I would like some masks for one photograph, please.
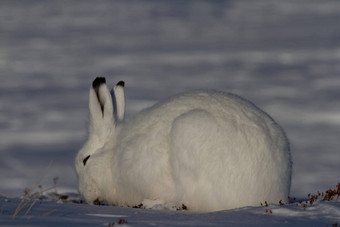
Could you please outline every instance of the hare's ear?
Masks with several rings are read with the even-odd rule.
[[[113,106],[111,96],[109,91],[106,85],[106,81],[104,77],[97,77],[93,82],[89,94],[89,100],[90,122],[90,136],[95,136],[100,138],[98,139],[104,139],[113,131],[115,122],[114,123],[113,110]]]
[[[124,88],[125,84],[124,81],[120,81],[112,88],[111,92],[114,108],[116,119],[117,121],[121,121],[124,119],[125,109],[125,101]]]

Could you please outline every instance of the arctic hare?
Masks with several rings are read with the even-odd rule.
[[[109,92],[104,78],[99,77],[94,80],[89,92],[89,109],[90,113],[89,136],[87,141],[76,157],[76,168],[79,178],[79,190],[87,202],[106,201],[110,204],[121,206],[137,206],[145,200],[158,200],[164,203],[179,207],[183,204],[191,211],[212,211],[249,206],[257,206],[262,202],[277,203],[281,200],[285,202],[289,193],[291,180],[291,159],[288,141],[283,130],[271,117],[250,102],[236,95],[214,91],[196,91],[172,97],[145,110],[128,122],[123,122],[125,106],[124,91],[124,82],[120,82]]]

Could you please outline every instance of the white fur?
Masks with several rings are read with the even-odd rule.
[[[98,98],[91,86],[90,91],[90,123],[89,138],[76,157],[76,167],[79,178],[79,190],[89,204],[97,199],[106,201],[113,205],[128,206],[138,205],[144,200],[156,200],[179,207],[184,204],[192,211],[212,211],[249,206],[258,206],[261,202],[276,203],[287,200],[290,188],[291,176],[291,160],[288,141],[282,129],[264,112],[248,101],[236,95],[213,91],[196,91],[176,96],[143,111],[133,119],[125,123],[119,122],[123,110],[113,110],[109,92],[105,84],[99,87]],[[121,108],[124,97],[112,95],[117,103],[116,108]],[[85,166],[82,160],[91,154]],[[104,104],[104,114],[101,113],[100,103]]]
[[[121,121],[124,119],[125,109],[125,102],[124,87],[117,84],[112,88],[111,93],[113,101],[115,107],[115,111],[114,109],[116,115],[117,121]]]

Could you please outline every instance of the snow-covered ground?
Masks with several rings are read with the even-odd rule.
[[[7,226],[13,225],[20,226],[59,226],[63,225],[70,226],[338,226],[340,222],[340,185],[337,192],[338,197],[333,196],[331,201],[323,201],[321,194],[317,200],[312,199],[317,195],[312,195],[308,200],[303,202],[292,200],[292,203],[277,205],[263,203],[260,207],[246,207],[237,209],[207,213],[192,212],[185,210],[179,210],[149,201],[146,201],[142,207],[136,208],[104,206],[99,206],[84,204],[70,203],[71,199],[47,201],[53,197],[43,197],[43,200],[37,200],[29,201],[25,206],[21,206],[21,201],[17,199],[0,198],[1,207],[0,214],[0,226]],[[79,202],[79,198],[73,196],[72,200]],[[18,207],[23,207],[17,213]]]
[[[340,182],[340,26],[340,2],[307,0],[297,1],[264,1],[144,1],[17,1],[0,1],[0,167],[0,194],[9,197],[20,197],[26,187],[31,187],[53,159],[53,164],[41,184],[45,187],[53,185],[53,178],[59,176],[58,190],[71,192],[77,190],[77,181],[73,163],[75,155],[86,138],[88,89],[95,76],[105,76],[111,85],[120,80],[126,81],[127,109],[128,117],[164,98],[188,90],[206,88],[233,92],[251,100],[267,112],[283,126],[290,140],[294,163],[291,196],[304,197],[310,192],[323,191]],[[189,217],[206,224],[237,223],[243,225],[243,215],[248,213],[250,219],[261,223],[279,220],[267,215],[255,215],[256,211],[262,212],[263,208],[245,209],[202,215],[183,213],[175,215],[166,211],[139,211],[114,208],[67,204],[65,209],[81,223],[83,219],[104,224],[104,217],[88,216],[87,213],[107,213],[120,214],[127,212],[131,224],[155,215],[164,217],[167,225],[173,220],[182,221]],[[339,213],[339,205],[319,203],[315,209],[326,210],[331,206]],[[324,216],[320,215],[320,223],[331,225]],[[42,203],[42,207],[51,208],[53,203]],[[225,218],[212,221],[221,214]],[[64,214],[56,212],[55,219]],[[79,207],[79,215],[72,207]],[[9,209],[16,203],[9,203]]]

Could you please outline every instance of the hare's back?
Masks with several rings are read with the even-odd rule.
[[[214,118],[226,121],[239,121],[245,124],[253,124],[260,121],[270,124],[274,122],[272,118],[267,114],[251,102],[241,97],[234,94],[221,92],[212,90],[199,90],[193,92],[185,93],[172,97],[149,108],[142,112],[141,115],[152,120],[157,120],[161,118],[170,122],[179,116],[193,110],[203,110],[211,114]]]
[[[175,96],[169,98],[164,101],[158,103],[151,107],[144,110],[133,119],[127,123],[125,128],[136,133],[143,133],[146,131],[150,132],[154,129],[157,133],[161,130],[169,131],[175,119],[182,115],[194,110],[203,110],[210,114],[213,119],[216,120],[221,127],[232,125],[237,126],[258,127],[264,127],[278,133],[283,133],[281,129],[274,121],[271,117],[259,108],[249,101],[236,95],[212,90],[200,90],[186,93]]]

